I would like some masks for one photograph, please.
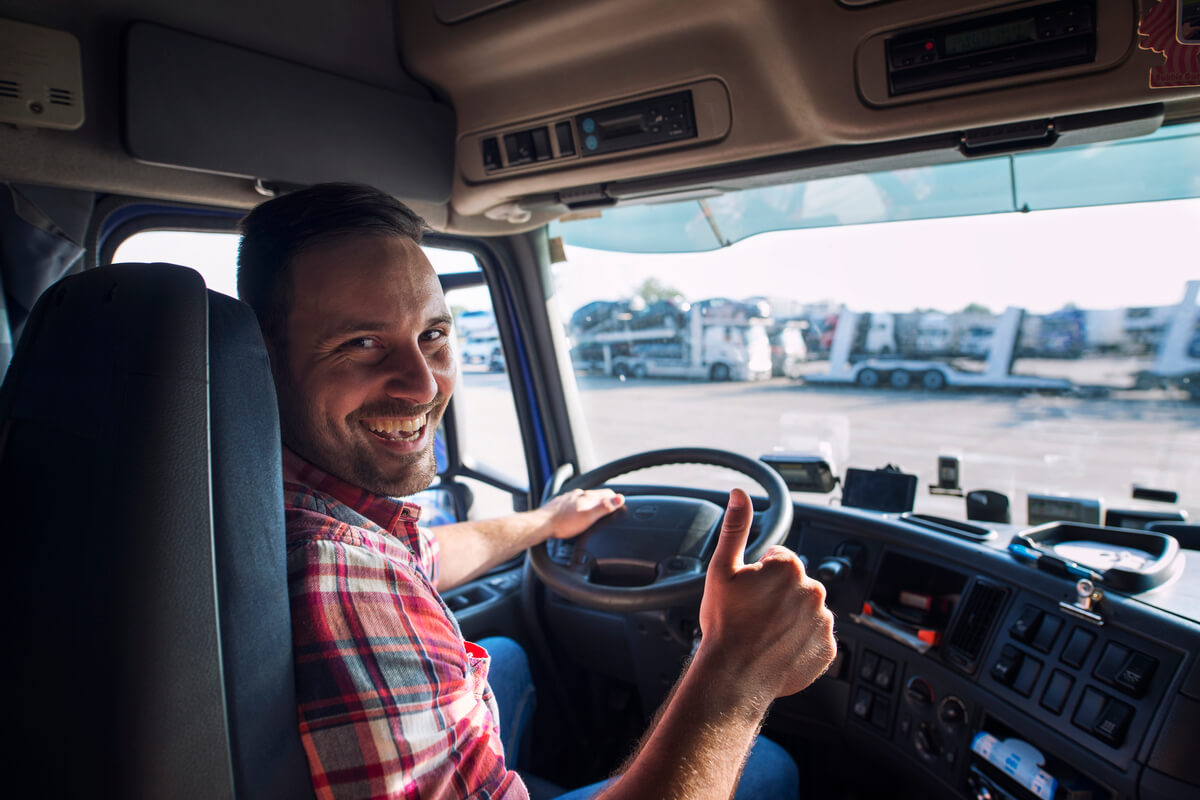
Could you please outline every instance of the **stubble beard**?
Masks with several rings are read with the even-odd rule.
[[[435,401],[433,409],[428,412],[427,431],[428,442],[423,450],[411,453],[391,454],[385,463],[362,436],[370,436],[355,418],[355,412],[342,420],[334,420],[324,415],[304,397],[288,376],[282,376],[280,397],[280,420],[283,443],[307,461],[332,476],[379,496],[406,497],[422,491],[431,485],[437,473],[434,445],[435,432],[445,406],[444,402]]]

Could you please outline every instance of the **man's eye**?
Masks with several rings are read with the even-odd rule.
[[[445,331],[440,329],[434,329],[425,332],[422,336],[423,341],[433,342],[440,341],[446,338],[447,335]]]
[[[355,350],[371,349],[379,346],[379,344],[373,337],[357,337],[344,342],[342,347],[346,349]]]

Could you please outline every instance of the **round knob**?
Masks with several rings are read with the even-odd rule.
[[[962,700],[954,696],[948,696],[942,702],[939,709],[939,717],[943,723],[949,726],[954,726],[966,723],[967,713],[965,705]]]
[[[907,683],[905,689],[906,697],[913,703],[917,705],[928,705],[932,703],[934,699],[934,693],[929,683],[922,678],[918,677],[911,677]]]

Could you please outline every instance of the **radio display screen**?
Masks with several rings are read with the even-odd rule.
[[[598,125],[603,134],[605,139],[613,139],[646,132],[646,128],[643,121],[643,115],[639,113],[613,119],[601,120]]]
[[[944,37],[943,46],[944,55],[956,56],[1005,46],[1034,39],[1036,34],[1034,20],[1030,18],[1012,22],[948,34]]]

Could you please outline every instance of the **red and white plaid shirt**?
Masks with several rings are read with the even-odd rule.
[[[484,649],[464,641],[457,622],[437,593],[438,546],[430,530],[418,527],[419,506],[365,492],[317,469],[285,448],[283,462],[289,581],[300,730],[318,797],[434,799],[439,798],[476,798],[490,800],[529,797],[518,775],[505,767],[495,700],[487,682],[489,658]]]

